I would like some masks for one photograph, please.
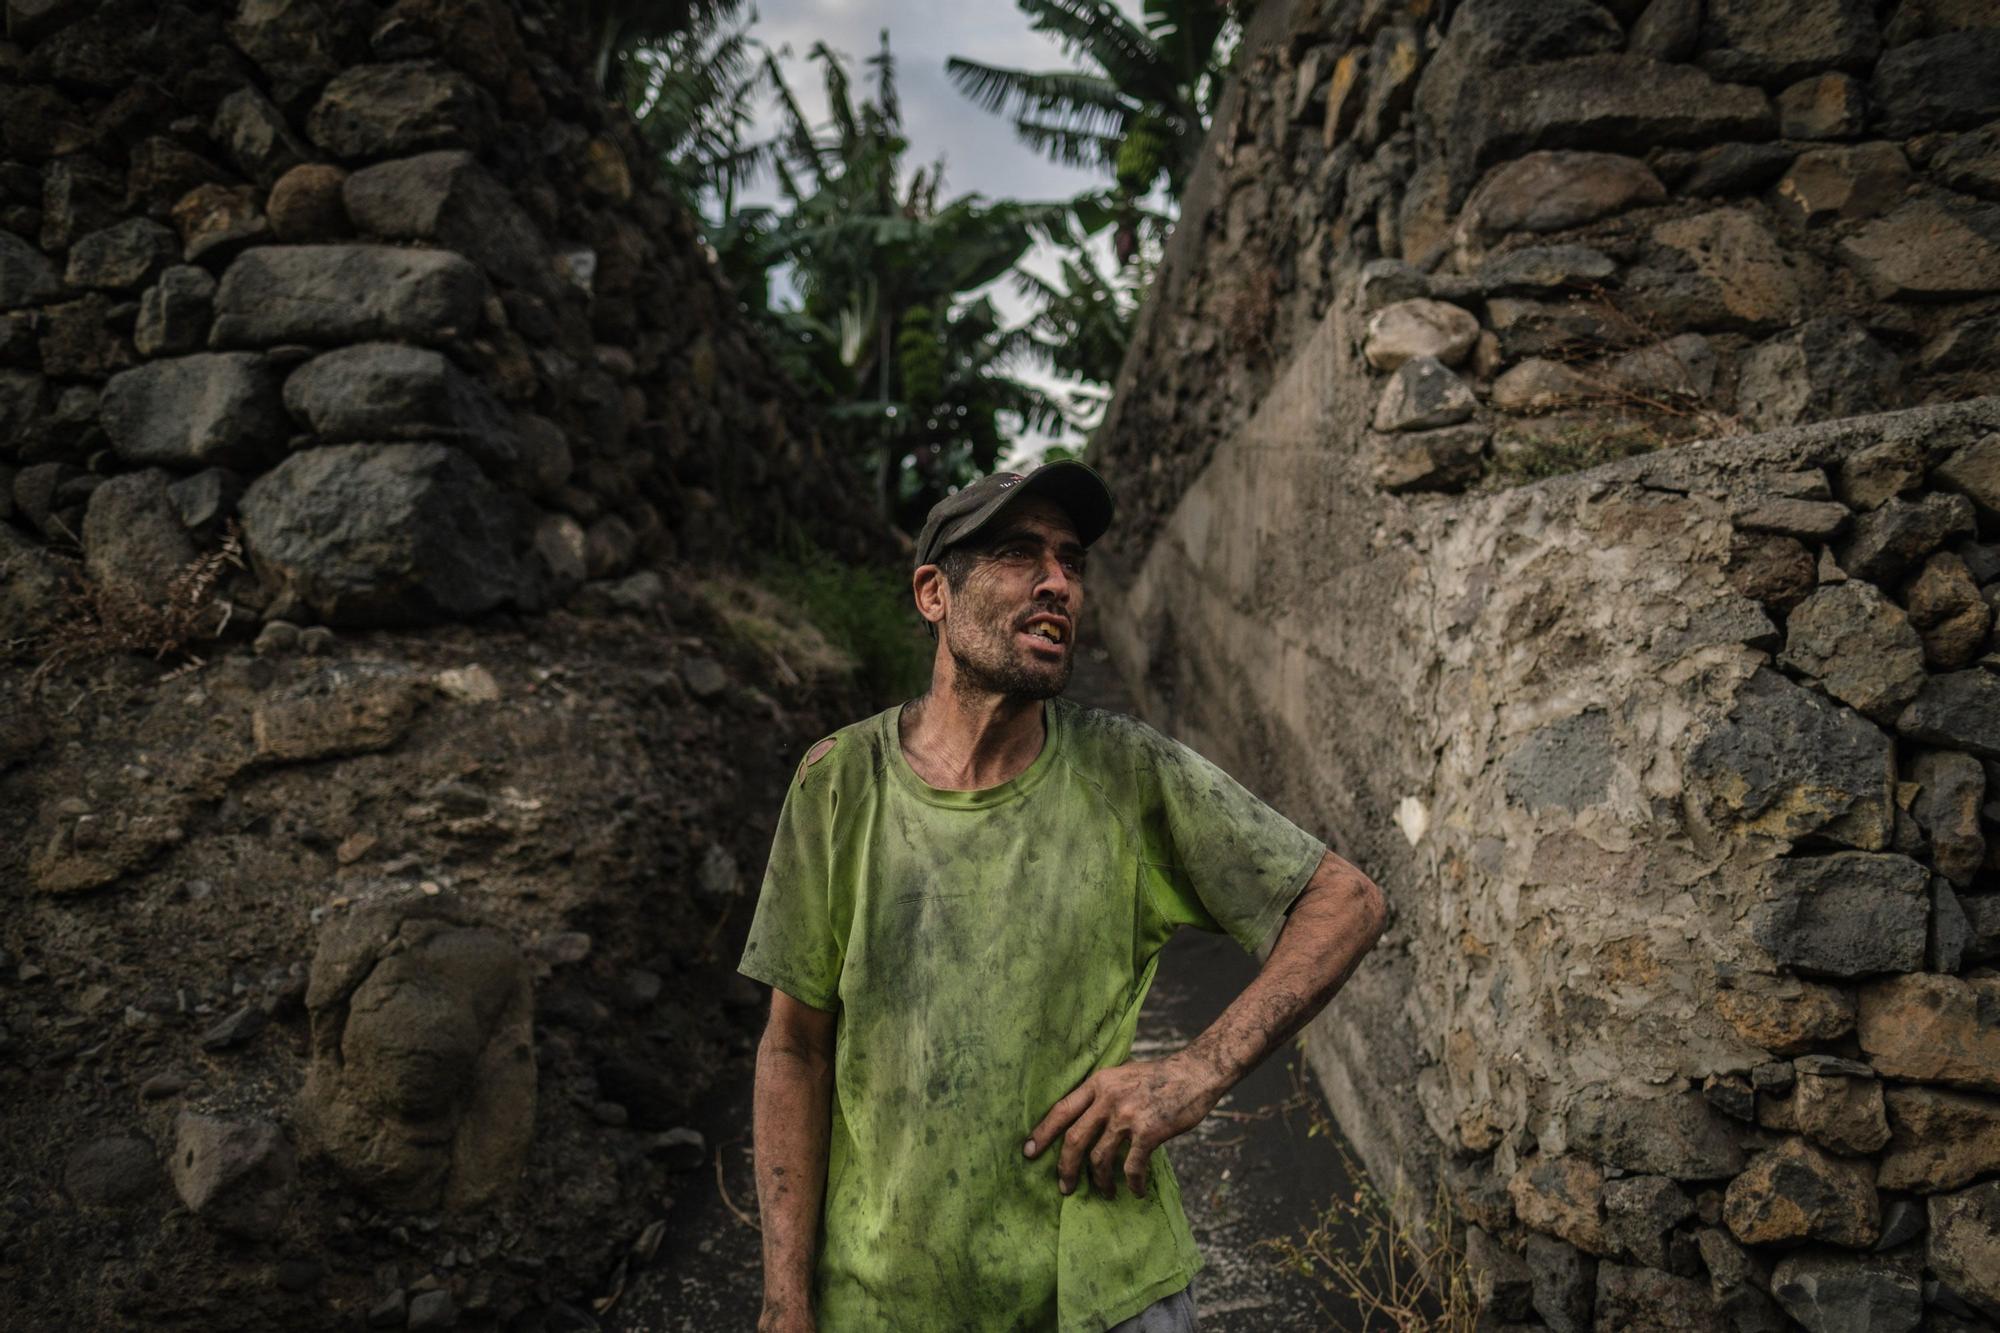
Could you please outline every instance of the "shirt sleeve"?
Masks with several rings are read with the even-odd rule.
[[[830,779],[831,764],[804,764],[787,790],[746,945],[737,971],[821,1010],[835,1010],[844,949],[834,927],[832,904],[833,817],[837,806],[836,786]]]
[[[1320,863],[1326,847],[1323,841],[1295,825],[1195,750],[1160,735],[1155,768],[1159,817],[1151,822],[1162,845],[1150,850],[1156,902],[1169,921],[1227,933],[1247,951],[1256,955],[1275,937],[1284,917]]]

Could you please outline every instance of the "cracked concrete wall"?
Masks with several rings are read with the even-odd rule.
[[[1777,59],[1786,35],[1750,32],[1736,6],[1274,5],[1259,11],[1095,450],[1128,512],[1104,558],[1113,646],[1144,710],[1248,781],[1386,886],[1393,927],[1307,1041],[1343,1129],[1384,1185],[1449,1184],[1490,1314],[1547,1328],[1827,1328],[1836,1307],[1898,1327],[1971,1328],[2000,1309],[1983,1265],[2000,1174],[2000,1051],[1992,1038],[2000,900],[1986,792],[1999,663],[1990,634],[2000,563],[1990,469],[2000,458],[1999,357],[1969,348],[1996,310],[2000,263],[1939,282],[1960,256],[1912,245],[1901,285],[1877,281],[1855,242],[1898,211],[1937,206],[1987,228],[1994,212],[1939,168],[1992,134],[1984,86],[1943,77],[1929,112],[1909,112],[1884,70],[1931,58],[1992,59],[1995,37],[1950,6],[1816,6],[1810,30],[1858,32],[1856,50]],[[1823,130],[1851,166],[1887,144],[1909,168],[1898,191],[1852,216],[1787,214]],[[1499,98],[1527,67],[1546,91],[1512,137],[1462,144],[1465,99]],[[1590,222],[1482,222],[1561,192],[1595,196]],[[1860,96],[1849,121],[1807,133],[1796,111],[1807,83]],[[1693,33],[1666,55],[1640,50],[1671,9]],[[1749,154],[1764,165],[1722,185],[1699,174]]]

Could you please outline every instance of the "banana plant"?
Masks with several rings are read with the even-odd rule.
[[[1114,186],[1087,201],[1116,227],[1116,251],[1122,263],[1139,254],[1142,231],[1159,232],[1167,225],[1163,213],[1142,203],[1158,186],[1177,199],[1193,169],[1240,30],[1231,5],[1212,0],[1146,0],[1141,22],[1128,18],[1112,0],[1016,0],[1035,30],[1051,34],[1082,68],[1030,71],[996,66],[956,55],[947,61],[947,74],[959,89],[988,111],[1011,116],[1020,139],[1058,164],[1106,171]]]

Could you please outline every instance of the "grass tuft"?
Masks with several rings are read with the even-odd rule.
[[[1457,1235],[1459,1230],[1449,1194],[1441,1180],[1427,1207],[1400,1190],[1394,1197],[1382,1195],[1315,1102],[1308,1137],[1325,1137],[1342,1158],[1347,1178],[1357,1183],[1352,1197],[1332,1199],[1313,1226],[1296,1235],[1258,1241],[1258,1247],[1273,1250],[1279,1265],[1318,1285],[1340,1304],[1362,1311],[1362,1323],[1347,1333],[1392,1330],[1396,1333],[1473,1333],[1479,1317],[1477,1301]]]

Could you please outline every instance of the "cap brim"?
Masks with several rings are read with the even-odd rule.
[[[1078,460],[1059,460],[1041,466],[982,507],[960,518],[940,534],[935,555],[972,537],[1026,496],[1039,495],[1059,505],[1070,518],[1081,544],[1088,547],[1109,529],[1116,508],[1107,485],[1095,471]]]

